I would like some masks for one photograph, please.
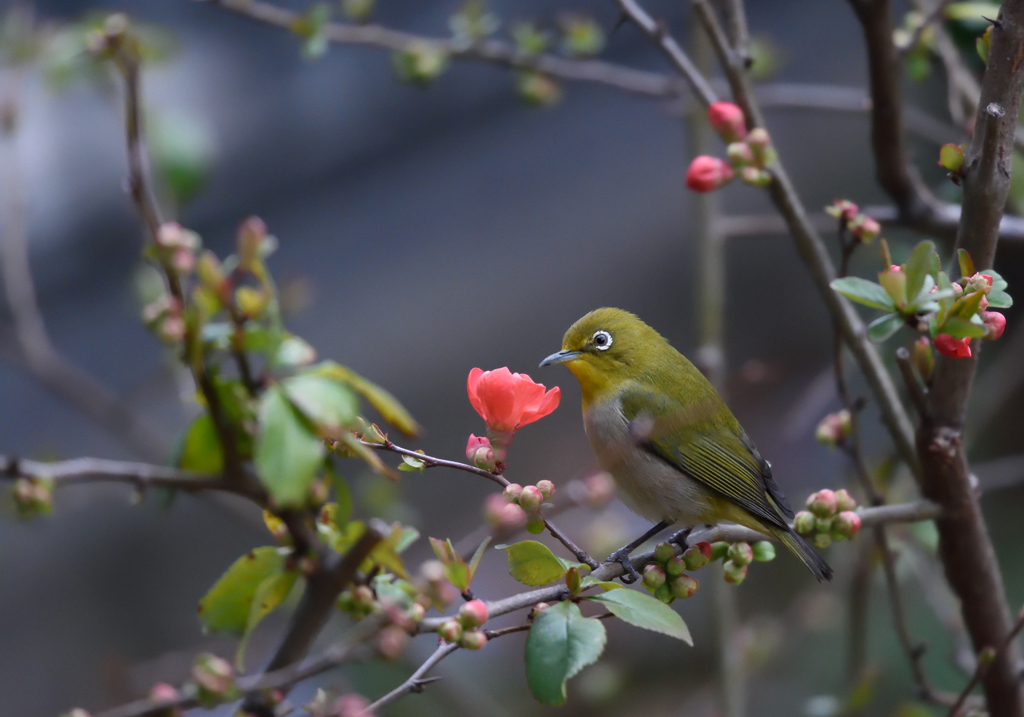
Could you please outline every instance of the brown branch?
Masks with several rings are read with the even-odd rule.
[[[54,481],[55,487],[84,483],[115,482],[130,484],[141,489],[157,487],[171,488],[191,493],[212,490],[237,492],[236,486],[227,482],[222,476],[200,474],[160,465],[93,458],[79,458],[55,462],[45,462],[0,455],[0,478],[12,479],[22,477]]]
[[[958,717],[960,710],[964,705],[973,689],[977,685],[988,670],[992,661],[1006,653],[1024,626],[1024,607],[1019,612],[1015,623],[1003,642],[992,652],[990,661],[979,660],[975,671],[971,678],[950,710],[949,717]]]
[[[425,674],[443,659],[458,649],[457,645],[453,643],[442,643],[435,651],[405,682],[370,705],[366,711],[372,713],[410,693],[422,691],[423,686],[432,680],[424,678]]]

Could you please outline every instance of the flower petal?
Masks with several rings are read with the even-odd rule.
[[[554,387],[545,393],[540,399],[523,411],[519,421],[520,427],[536,421],[550,414],[558,407],[560,400],[560,387]]]

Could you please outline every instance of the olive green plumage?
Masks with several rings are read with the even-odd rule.
[[[585,315],[566,332],[561,350],[541,364],[565,363],[578,379],[582,390],[585,428],[600,465],[611,473],[633,509],[648,518],[692,525],[730,521],[770,534],[792,550],[819,580],[832,578],[831,568],[789,527],[785,518],[794,516],[769,467],[716,390],[704,376],[657,332],[634,315],[620,309],[602,308]]]

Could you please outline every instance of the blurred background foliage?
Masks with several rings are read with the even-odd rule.
[[[397,394],[426,429],[417,446],[434,455],[460,457],[469,433],[482,428],[464,393],[469,368],[506,366],[563,389],[562,408],[518,438],[509,457],[509,477],[524,483],[547,477],[560,486],[596,470],[580,423],[577,383],[564,371],[537,372],[536,362],[559,347],[564,328],[588,310],[607,304],[635,311],[689,355],[695,347],[696,237],[682,174],[691,155],[679,107],[594,86],[526,87],[522,77],[498,68],[455,62],[428,90],[401,84],[395,76],[419,71],[374,50],[327,46],[317,40],[315,11],[300,38],[185,0],[95,3],[84,0],[36,0],[28,14],[6,14],[1,100],[19,104],[17,140],[4,150],[5,173],[15,165],[26,203],[32,267],[48,327],[59,350],[159,424],[169,445],[197,412],[189,381],[137,319],[147,280],[138,263],[142,232],[124,193],[124,150],[117,87],[82,56],[87,30],[115,10],[129,12],[143,33],[148,56],[143,78],[150,145],[163,205],[221,255],[231,250],[239,221],[258,213],[281,243],[271,260],[290,327],[329,358],[348,365]],[[258,512],[233,502],[182,496],[166,511],[151,498],[131,507],[123,486],[62,489],[52,516],[32,522],[0,518],[0,712],[32,717],[53,715],[74,704],[111,705],[136,697],[157,680],[180,681],[200,648],[230,655],[232,643],[200,632],[195,602],[241,552],[269,541]],[[850,483],[846,457],[814,443],[816,421],[839,407],[831,374],[832,326],[786,236],[733,237],[727,246],[726,387],[731,405],[796,503],[811,490]],[[840,577],[822,588],[788,556],[756,571],[736,591],[741,621],[733,637],[744,658],[750,715],[831,715],[842,709],[905,716],[934,712],[913,702],[909,672],[894,633],[881,581],[872,582],[868,645],[872,679],[851,688],[847,678],[849,599],[858,545],[840,544],[826,553]],[[566,714],[718,714],[715,680],[718,645],[712,611],[718,584],[677,605],[693,630],[695,646],[613,624],[605,658],[571,683]],[[1024,599],[1024,562],[1019,551],[1022,410],[1019,309],[1014,309],[1007,338],[985,350],[973,404],[985,418],[971,433],[987,513],[1014,605]],[[377,22],[435,36],[509,32],[518,21],[541,21],[552,48],[575,56],[594,54],[638,67],[663,68],[661,59],[631,26],[616,30],[613,6],[506,1],[450,21],[461,3],[384,0],[373,11]],[[843,1],[752,0],[748,5],[757,79],[866,87],[861,31]],[[771,134],[809,208],[844,196],[862,204],[886,203],[873,178],[866,113],[770,109]],[[103,431],[38,384],[20,367],[8,325],[0,328],[0,451],[34,457],[140,457],[131,445]],[[443,667],[444,681],[390,708],[388,714],[513,716],[546,712],[529,695],[522,666],[522,639],[512,637],[489,645],[484,655],[457,654]],[[366,472],[349,475],[358,516],[380,515],[456,541],[477,527],[490,484],[436,469],[392,483]],[[963,684],[946,624],[958,615],[932,555],[935,538],[929,524],[895,531],[914,637],[928,644],[925,662],[938,687],[957,690]],[[646,526],[617,503],[602,512],[572,512],[560,521],[593,552],[607,551]],[[943,72],[930,58],[911,53],[906,63],[907,103],[948,122]],[[327,684],[378,696],[405,677],[409,667],[375,662],[332,673]],[[516,590],[500,553],[485,557],[473,588],[486,598]],[[770,213],[764,194],[735,184],[722,193],[726,214]],[[950,200],[958,194],[935,164],[936,144],[915,139],[913,146],[923,176]],[[251,637],[247,658],[254,666],[268,654],[285,618],[275,613]],[[970,63],[984,8],[949,24]],[[1020,244],[1001,246],[996,267],[1013,287],[1024,281]],[[868,408],[867,445],[873,464],[887,459],[890,444]],[[648,5],[685,37],[686,4],[661,0]],[[874,246],[857,255],[853,272],[871,276],[881,267]],[[918,238],[887,230],[895,260],[903,261]],[[408,665],[422,659],[433,641],[420,637],[407,652]],[[425,540],[408,549],[411,565],[431,555]],[[1016,182],[1014,204],[1024,208],[1024,182]],[[26,70],[9,63],[32,56]]]

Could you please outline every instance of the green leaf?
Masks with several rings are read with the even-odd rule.
[[[392,394],[348,368],[332,362],[324,362],[315,366],[315,370],[324,375],[346,384],[366,399],[384,418],[387,422],[393,425],[406,435],[413,436],[417,435],[420,428],[411,415]]]
[[[358,402],[355,396],[345,385],[323,376],[306,373],[300,373],[282,381],[281,385],[291,402],[306,416],[325,431],[333,433],[348,425],[354,424],[358,411]]]
[[[678,613],[653,596],[633,590],[626,589],[613,591],[588,597],[587,600],[603,603],[616,617],[635,626],[667,635],[683,641],[692,646],[692,638],[686,624]]]
[[[924,285],[926,277],[935,277],[941,269],[941,261],[931,241],[922,241],[915,248],[906,262],[904,271],[907,280],[906,293],[907,297],[917,297]]]
[[[471,559],[469,564],[469,568],[471,576],[474,575],[477,569],[487,547],[490,543],[491,537],[487,536],[480,544]]]
[[[420,533],[415,527],[402,527],[400,536],[396,543],[394,549],[396,553],[400,554],[403,552],[420,537]]]
[[[465,592],[468,590],[471,580],[469,568],[464,562],[453,561],[444,564],[444,573],[449,582],[461,592]]]
[[[295,367],[308,365],[316,359],[316,352],[313,347],[300,337],[292,335],[284,339],[278,347],[273,363],[278,366]]]
[[[271,386],[261,397],[258,415],[259,421],[259,432],[256,438],[254,461],[259,477],[279,506],[298,505],[304,502],[309,485],[321,464],[325,451],[323,442],[310,430],[287,399],[279,386]]]
[[[607,638],[605,629],[600,620],[583,617],[578,606],[569,600],[540,611],[531,627],[527,638],[525,655],[528,683],[535,697],[543,704],[557,706],[566,702],[566,681],[597,660],[603,651]]]
[[[206,474],[216,475],[222,473],[224,468],[223,452],[211,417],[206,412],[194,420],[185,436],[177,463],[179,468]]]
[[[244,654],[248,639],[254,629],[263,618],[279,606],[289,595],[299,574],[291,570],[271,575],[261,582],[254,595],[251,603],[245,631],[236,651],[235,663],[236,669],[240,672],[244,672]]]
[[[957,252],[961,276],[966,277],[972,277],[976,272],[975,266],[972,259],[967,251],[961,248]]]
[[[1007,293],[1001,290],[992,289],[988,295],[989,303],[989,308],[1009,308],[1013,305],[1012,297]]]
[[[267,546],[254,549],[237,560],[219,579],[199,603],[199,616],[207,630],[223,631],[241,635],[246,630],[253,601],[258,588],[266,579],[283,571],[285,559],[276,547]]]
[[[410,579],[399,554],[398,546],[406,541],[408,537],[402,526],[396,522],[390,534],[371,551],[368,560],[388,570],[405,579]]]
[[[619,583],[612,581],[606,581],[598,580],[588,575],[583,578],[581,582],[581,589],[585,589],[593,587],[600,587],[605,592],[616,589],[623,589],[626,587]]]
[[[561,579],[571,567],[588,568],[583,564],[570,561],[555,556],[548,547],[537,541],[527,540],[512,545],[495,547],[508,550],[509,574],[522,583],[533,586],[547,585]]]
[[[343,524],[348,523],[352,516],[353,512],[353,503],[350,490],[344,478],[337,473],[330,461],[325,461],[325,475],[334,487],[335,491],[335,502],[336,506],[334,516],[337,524]]]
[[[835,291],[855,302],[871,307],[891,312],[896,309],[892,299],[882,286],[873,282],[857,277],[846,277],[833,280],[830,285]]]
[[[967,319],[956,316],[949,316],[942,325],[938,332],[947,334],[956,339],[971,338],[980,338],[984,336],[986,332],[984,327],[976,324]]]
[[[867,330],[869,339],[876,343],[881,343],[890,337],[900,329],[905,323],[903,317],[898,314],[886,314],[870,323]]]
[[[1008,284],[1004,278],[993,269],[987,269],[979,273],[990,275],[993,279],[992,288],[994,290],[1004,290],[1007,288]]]
[[[426,465],[424,461],[407,455],[402,455],[402,463],[398,466],[398,470],[408,472],[422,472]]]

